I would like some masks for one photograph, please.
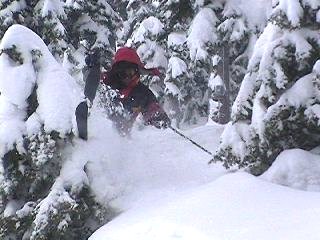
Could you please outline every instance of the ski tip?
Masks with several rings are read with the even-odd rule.
[[[88,107],[86,101],[82,102],[77,106],[75,113],[76,117],[77,128],[78,130],[78,137],[84,140],[88,140],[87,127],[88,111]]]

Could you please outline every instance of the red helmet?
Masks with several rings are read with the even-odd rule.
[[[155,75],[160,75],[160,73],[158,69],[157,68],[153,68],[147,69],[141,61],[140,58],[137,53],[133,48],[125,47],[121,47],[123,48],[118,49],[113,59],[112,66],[113,68],[117,63],[122,62],[127,62],[135,64],[144,72]]]

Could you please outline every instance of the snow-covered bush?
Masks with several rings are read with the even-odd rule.
[[[248,69],[232,109],[232,122],[227,127],[222,137],[222,142],[216,154],[216,159],[224,161],[227,167],[234,165],[241,167],[249,166],[254,173],[258,174],[264,171],[274,160],[279,153],[285,149],[294,148],[301,148],[309,150],[319,145],[319,108],[319,66],[320,50],[319,21],[317,17],[320,6],[319,2],[305,0],[301,1],[295,1],[280,0],[274,7],[269,23],[255,45],[254,51],[249,63]]]
[[[64,162],[69,162],[64,155],[64,149],[72,144],[73,135],[74,110],[81,97],[80,90],[73,79],[56,61],[42,40],[33,32],[27,28],[20,25],[13,25],[8,30],[1,41],[0,72],[0,194],[0,239],[86,239],[97,226],[95,222],[104,210],[94,199],[90,191],[87,178],[80,176],[86,176],[83,166],[72,169],[79,174],[74,181],[65,181],[64,176],[59,174]]]
[[[319,151],[313,152],[305,151],[301,149],[289,149],[291,150],[286,150],[280,153],[269,169],[263,174],[259,177],[261,178],[274,183],[279,184],[306,191],[320,191],[320,181],[319,176],[320,172],[319,157]]]

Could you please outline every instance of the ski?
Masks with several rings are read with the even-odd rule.
[[[82,101],[77,107],[75,113],[76,117],[76,121],[77,125],[79,139],[80,138],[84,140],[87,140],[88,136],[87,124],[88,114],[88,105],[86,101]]]
[[[76,120],[79,138],[86,140],[88,139],[88,120],[89,106],[92,105],[94,98],[95,98],[100,79],[100,67],[99,56],[97,52],[87,57],[90,61],[86,61],[87,65],[84,71],[85,72],[84,76],[85,82],[84,92],[85,98],[77,107],[75,111]]]

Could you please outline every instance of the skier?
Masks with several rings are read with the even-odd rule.
[[[188,140],[193,144],[212,156],[214,155],[209,151],[171,126],[171,122],[169,118],[157,101],[156,98],[150,89],[140,82],[140,74],[145,74],[160,75],[159,70],[155,68],[147,69],[141,61],[135,50],[127,47],[123,47],[118,50],[114,57],[110,71],[104,72],[100,75],[100,54],[98,50],[94,51],[85,58],[87,68],[86,81],[84,92],[85,98],[77,107],[75,114],[78,127],[79,137],[87,141],[88,134],[87,129],[88,108],[93,102],[100,79],[102,83],[117,91],[120,94],[116,94],[117,98],[112,100],[116,104],[120,102],[127,114],[123,114],[115,112],[108,115],[114,122],[121,135],[127,135],[130,131],[133,124],[139,114],[142,114],[145,124],[154,126],[158,128],[169,128],[179,135]]]
[[[140,82],[140,75],[143,74],[159,75],[160,73],[157,68],[147,69],[141,61],[138,55],[134,49],[127,47],[122,47],[116,52],[112,62],[112,65],[110,70],[101,74],[101,79],[102,83],[107,85],[119,92],[117,100],[121,102],[127,115],[115,114],[108,117],[114,122],[116,127],[122,135],[127,135],[130,131],[138,115],[141,113],[145,124],[154,126],[158,128],[166,128],[170,126],[171,122],[169,118],[157,100],[155,96],[149,88]]]

